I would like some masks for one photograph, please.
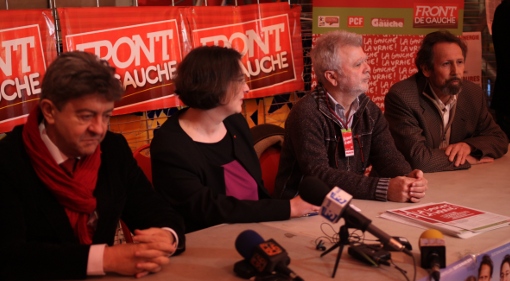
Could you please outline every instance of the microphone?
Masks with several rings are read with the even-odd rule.
[[[366,217],[358,211],[350,203],[353,197],[348,193],[337,187],[331,189],[322,181],[315,177],[308,176],[303,179],[299,187],[299,194],[303,200],[313,205],[321,206],[320,215],[334,223],[338,222],[343,217],[347,224],[363,231],[367,231],[379,239],[382,244],[396,251],[402,251],[408,255],[412,256],[412,253],[408,250],[398,241],[380,229],[373,225],[371,220]]]
[[[430,277],[434,280],[439,281],[440,277],[440,268],[445,268],[446,264],[446,258],[445,241],[441,232],[437,230],[433,229],[428,229],[422,233],[419,240],[419,244],[421,256],[421,267],[425,269],[430,269]]]
[[[256,270],[247,260],[243,259],[234,264],[234,272],[240,277],[244,279],[250,279],[258,274]]]
[[[280,274],[291,280],[301,281],[304,280],[287,267],[290,262],[290,259],[285,249],[272,239],[265,241],[263,239],[258,233],[252,230],[246,230],[241,232],[236,239],[235,244],[236,249],[246,261],[248,261],[255,269],[258,275],[265,275]]]
[[[254,246],[245,246],[246,242],[244,241],[248,241],[252,245],[257,245],[264,242],[261,236],[254,232],[244,231],[237,238],[235,242],[235,246],[237,250],[241,255],[244,259],[235,263],[234,266],[234,272],[240,277],[246,279],[250,279],[258,274],[257,270],[252,266],[247,257],[251,257],[253,254]]]

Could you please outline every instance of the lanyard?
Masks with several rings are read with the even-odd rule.
[[[345,157],[350,157],[354,156],[354,148],[352,131],[348,126],[351,121],[354,114],[352,114],[349,118],[348,116],[347,122],[344,122],[336,113],[332,108],[330,102],[329,98],[327,101],[327,105],[329,110],[341,124],[343,128],[342,127],[341,131],[344,147]]]
[[[343,120],[336,112],[332,107],[330,103],[331,102],[328,96],[327,101],[327,105],[330,112],[340,123],[342,125],[343,129],[351,131],[350,130],[349,125],[351,122],[354,115],[355,114],[353,114],[347,118],[347,122],[344,122]],[[352,107],[352,104],[349,106]],[[350,108],[349,109],[350,111]]]

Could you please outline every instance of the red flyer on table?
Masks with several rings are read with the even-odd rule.
[[[446,202],[430,203],[417,206],[388,210],[380,216],[384,218],[425,228],[435,228],[442,231],[446,234],[463,238],[467,238],[486,231],[510,225],[510,217],[458,205]]]

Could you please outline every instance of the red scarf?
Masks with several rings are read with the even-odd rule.
[[[82,158],[77,164],[76,168],[72,176],[68,175],[63,168],[58,165],[42,140],[39,129],[39,122],[40,110],[37,105],[29,115],[22,134],[24,144],[34,169],[39,178],[55,196],[61,205],[63,205],[75,234],[78,238],[81,244],[92,244],[93,228],[87,226],[87,222],[91,213],[95,212],[96,206],[96,200],[93,194],[96,184],[101,160],[100,155],[101,153],[99,145],[93,154]]]

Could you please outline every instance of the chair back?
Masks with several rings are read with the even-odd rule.
[[[264,185],[271,195],[273,195],[275,186],[275,181],[278,169],[280,159],[280,155],[284,138],[284,129],[279,126],[271,124],[260,124],[262,125],[257,125],[251,128],[251,132],[254,139],[254,148],[258,156],[261,168]]]
[[[150,144],[145,144],[136,149],[133,153],[133,155],[138,164],[144,173],[151,183],[152,183],[152,171],[151,167],[150,150]]]

